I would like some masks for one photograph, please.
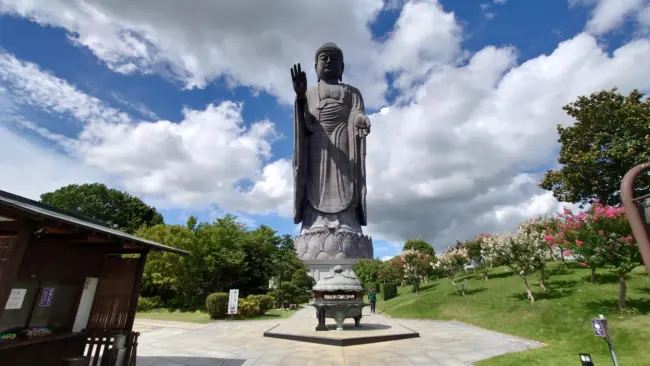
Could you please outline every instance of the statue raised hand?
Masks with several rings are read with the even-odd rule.
[[[302,70],[299,62],[296,66],[295,63],[291,69],[291,73],[293,88],[295,92],[298,99],[304,99],[307,89],[307,78],[306,73]]]

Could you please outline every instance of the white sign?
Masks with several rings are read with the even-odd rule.
[[[237,289],[231,289],[229,293],[228,311],[228,315],[237,314],[238,306],[238,296],[239,290]]]
[[[5,306],[5,310],[21,309],[27,290],[28,289],[12,289],[8,299]]]

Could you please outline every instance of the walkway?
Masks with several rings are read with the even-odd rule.
[[[401,324],[420,333],[420,338],[356,346],[338,347],[290,341],[263,337],[262,333],[280,322],[289,322],[297,324],[312,323],[316,325],[314,309],[306,306],[289,319],[275,320],[225,321],[203,325],[145,320],[136,320],[135,330],[141,332],[138,350],[138,366],[226,366],[253,365],[257,366],[312,365],[404,365],[459,366],[499,355],[541,346],[539,343],[457,322],[389,318],[380,314],[365,314],[362,323]]]

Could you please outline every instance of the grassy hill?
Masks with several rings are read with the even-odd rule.
[[[604,270],[600,270],[599,283],[590,283],[590,270],[569,263],[569,271],[562,270],[558,263],[551,263],[547,283],[549,291],[545,294],[540,293],[537,280],[533,279],[536,303],[532,306],[525,297],[523,281],[518,276],[502,267],[491,269],[491,278],[487,281],[482,280],[479,275],[468,274],[458,277],[461,281],[467,278],[466,297],[460,297],[447,279],[439,279],[422,285],[419,294],[410,293],[410,287],[400,288],[399,296],[388,301],[379,301],[377,309],[393,317],[455,320],[545,343],[548,347],[496,357],[475,364],[481,366],[509,365],[513,366],[552,365],[580,365],[578,353],[591,353],[595,366],[612,365],[606,341],[593,335],[590,320],[602,313],[608,318],[615,349],[620,365],[629,366],[650,365],[650,358],[646,355],[650,348],[650,281],[644,267],[638,267],[629,275],[627,301],[628,310],[619,314],[615,308],[619,289],[617,279]]]

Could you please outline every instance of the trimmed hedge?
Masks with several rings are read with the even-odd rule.
[[[247,299],[255,301],[258,303],[260,314],[258,315],[263,315],[268,311],[274,308],[275,302],[274,298],[268,295],[248,295]]]
[[[210,316],[211,319],[225,319],[227,314],[227,309],[229,297],[229,293],[211,293],[206,299],[206,310]]]
[[[150,298],[140,296],[138,299],[137,307],[137,311],[140,312],[148,312],[162,307],[162,302],[159,296],[149,297]]]
[[[254,298],[249,297],[245,298],[240,298],[238,301],[237,318],[250,318],[262,315],[258,298],[252,297]]]
[[[380,286],[381,284],[377,282],[368,282],[365,287],[368,292],[371,288],[374,288],[376,293],[378,294],[382,292]]]
[[[397,288],[398,287],[393,284],[388,284],[388,283],[383,285],[384,287],[382,293],[383,291],[383,300],[388,300],[393,298],[397,296]]]

